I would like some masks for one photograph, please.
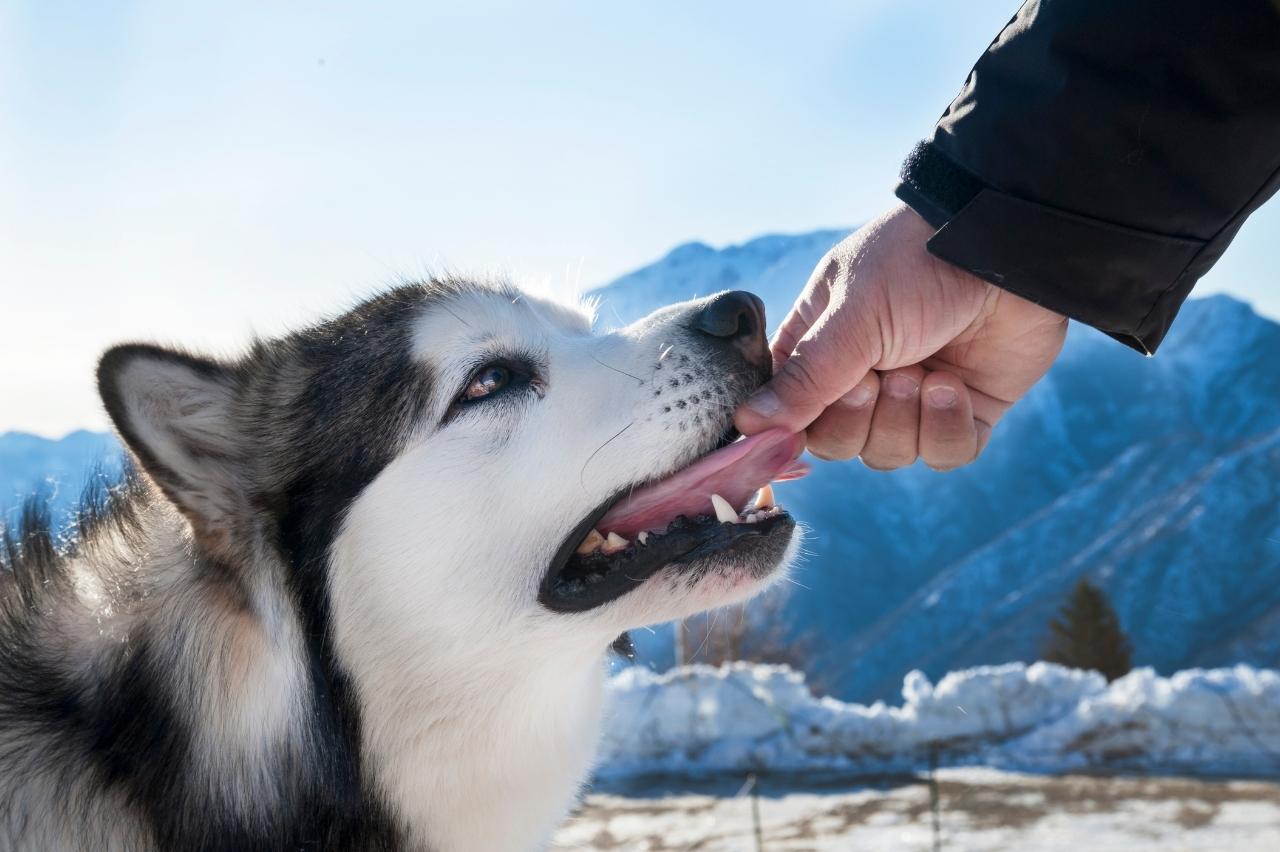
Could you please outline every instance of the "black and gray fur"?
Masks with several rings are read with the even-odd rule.
[[[62,541],[34,506],[0,541],[0,850],[167,850],[421,850],[426,839],[467,849],[530,848],[546,838],[589,769],[600,719],[604,646],[619,630],[742,599],[760,589],[792,550],[790,518],[723,526],[707,517],[700,548],[668,562],[657,535],[648,577],[669,569],[687,578],[668,593],[614,567],[586,575],[586,606],[552,607],[538,589],[558,589],[583,534],[622,490],[674,472],[724,441],[734,408],[769,375],[762,305],[747,293],[727,294],[667,308],[615,335],[592,336],[585,315],[544,302],[535,312],[511,288],[437,281],[399,287],[325,323],[251,347],[242,357],[222,362],[145,344],[122,345],[105,354],[97,371],[102,401],[137,466],[118,486],[95,486],[75,529]],[[467,396],[489,339],[555,325],[547,346],[561,345],[559,392],[535,368],[477,411]],[[543,513],[531,536],[490,535],[483,518],[496,492],[510,514]],[[544,452],[580,473],[563,502],[542,501]],[[522,451],[474,453],[475,446],[508,447],[510,413],[534,398],[544,403],[518,422],[535,424]],[[443,508],[465,506],[455,526],[470,536],[418,523],[415,507]],[[605,450],[614,452],[609,473],[587,480],[582,471]],[[405,559],[405,547],[423,553],[453,543],[449,558]],[[585,343],[629,360],[625,369],[597,357]],[[502,489],[513,470],[525,493]],[[611,592],[601,577],[629,581]],[[564,521],[577,505],[587,518]]]
[[[0,849],[393,850],[406,846],[405,833],[374,796],[360,757],[361,724],[349,677],[334,657],[324,562],[330,541],[348,505],[394,455],[431,394],[431,375],[411,358],[410,326],[426,304],[465,285],[439,282],[399,287],[335,319],[280,339],[256,343],[241,359],[226,364],[141,344],[114,348],[101,361],[98,380],[104,404],[141,469],[108,491],[97,485],[69,538],[59,543],[46,515],[29,505],[16,528],[4,530],[0,572]],[[199,729],[224,701],[217,679],[198,669],[213,659],[230,670],[239,665],[236,632],[246,619],[265,625],[261,643],[297,641],[307,680],[301,721],[264,743],[260,761],[210,760]],[[124,387],[124,379],[141,364],[159,380],[201,386],[163,428],[167,456],[157,452],[153,423],[140,424],[134,410],[146,388]],[[101,601],[97,615],[86,610],[76,589],[87,582]]]

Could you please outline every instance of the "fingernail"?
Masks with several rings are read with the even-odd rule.
[[[930,389],[927,394],[929,404],[933,407],[938,408],[951,408],[958,402],[958,393],[952,388],[944,386],[939,386]]]
[[[904,399],[913,396],[917,391],[919,386],[917,381],[906,375],[894,373],[884,378],[884,385],[889,395],[896,398]]]
[[[841,402],[848,407],[857,408],[863,408],[871,401],[873,394],[871,389],[860,384],[852,389],[841,398]]]
[[[764,417],[771,417],[781,410],[781,400],[772,390],[765,388],[756,392],[745,404],[747,408]]]

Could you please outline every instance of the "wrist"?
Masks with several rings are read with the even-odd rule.
[[[916,244],[922,263],[929,269],[940,286],[951,293],[963,293],[979,298],[990,311],[998,303],[1017,303],[1020,311],[1029,316],[1036,314],[1049,321],[1066,322],[1066,317],[1043,306],[1013,291],[985,279],[963,268],[935,255],[928,250],[928,243],[937,230],[908,204],[900,203],[897,209],[891,214],[893,218],[900,219],[905,230]]]

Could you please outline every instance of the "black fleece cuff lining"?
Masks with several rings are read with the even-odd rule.
[[[901,182],[894,193],[936,228],[940,228],[984,189],[986,184],[940,151],[930,141],[921,141],[910,152],[903,164],[900,175]]]
[[[1181,279],[1193,259],[1205,248],[1205,242],[1142,231],[1083,216],[1006,194],[986,185],[931,144],[921,142],[907,159],[895,194],[938,230],[926,245],[931,254],[978,277],[1054,311],[1094,327],[1144,354],[1155,353],[1189,287]]]
[[[984,189],[927,242],[930,253],[1000,287],[1098,329],[1145,354],[1153,354],[1166,333],[1173,312],[1155,310],[1168,299],[1180,300],[1186,296],[1176,285],[1185,270],[1205,245],[1202,241],[1152,234],[1081,216],[988,189]]]

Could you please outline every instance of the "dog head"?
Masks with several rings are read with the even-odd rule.
[[[771,501],[748,507],[756,488],[798,472],[802,437],[773,432],[732,443],[732,410],[770,375],[762,305],[754,296],[734,292],[669,307],[615,333],[594,334],[586,314],[503,286],[437,282],[399,288],[316,327],[255,346],[243,359],[221,362],[148,346],[120,346],[103,357],[99,382],[108,411],[144,470],[188,520],[201,552],[236,576],[270,553],[282,565],[316,629],[348,648],[458,650],[498,642],[586,640],[602,650],[620,631],[742,600],[767,584],[792,551],[796,525]]]

